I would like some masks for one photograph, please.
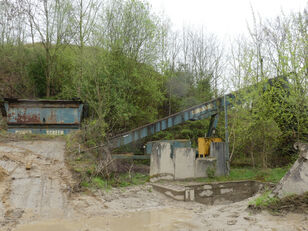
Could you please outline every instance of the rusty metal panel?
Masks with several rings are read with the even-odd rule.
[[[16,131],[22,133],[34,133],[53,134],[58,135],[65,134],[69,133],[72,129],[74,130],[79,128],[81,121],[83,108],[83,104],[81,101],[61,100],[32,100],[10,99],[5,99],[5,108],[7,116],[8,131],[16,133]]]

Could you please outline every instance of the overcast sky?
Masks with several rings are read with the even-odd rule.
[[[251,21],[252,18],[251,13],[251,6],[256,13],[260,14],[263,18],[268,17],[273,18],[280,14],[282,10],[286,13],[293,11],[297,12],[303,10],[308,7],[308,0],[149,0],[155,12],[164,12],[170,19],[175,29],[176,28],[181,29],[183,24],[197,27],[202,26],[209,32],[215,33],[217,35],[222,39],[224,39],[235,36],[242,33],[246,33],[247,29],[247,22]]]

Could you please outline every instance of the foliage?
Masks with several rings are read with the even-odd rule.
[[[273,196],[271,191],[267,190],[269,191],[266,191],[261,195],[249,203],[251,205],[253,205],[257,207],[265,207],[270,205],[271,204],[275,203],[278,199],[277,197]]]
[[[281,178],[285,175],[288,170],[288,168],[279,168],[265,169],[259,168],[261,169],[255,168],[239,168],[231,167],[231,168],[230,172],[228,176],[219,177],[207,178],[201,178],[195,180],[197,181],[202,182],[206,182],[227,181],[248,180],[258,180],[264,182],[270,182],[275,183],[279,182]]]
[[[274,20],[270,20],[265,23],[253,14],[253,25],[249,27],[250,37],[237,40],[232,50],[232,65],[233,76],[232,81],[234,87],[241,90],[237,92],[236,96],[240,104],[235,103],[230,116],[231,131],[230,136],[232,159],[236,161],[243,158],[250,159],[249,164],[253,166],[271,167],[287,164],[295,153],[293,146],[295,141],[307,139],[308,130],[307,115],[308,90],[307,85],[307,57],[302,52],[303,47],[307,47],[307,21],[303,20],[307,12],[279,16]]]
[[[114,187],[124,187],[143,184],[148,181],[148,174],[144,173],[149,170],[144,165],[144,161],[134,161],[132,162],[116,160],[110,160],[116,165],[116,169],[107,175],[101,169],[101,163],[105,164],[100,148],[86,148],[90,145],[81,141],[84,137],[84,132],[80,131],[76,133],[69,135],[66,140],[66,162],[67,164],[75,175],[77,182],[76,189],[83,190],[86,188],[94,188],[108,190]],[[86,134],[86,138],[91,137]]]
[[[81,184],[82,187],[87,188],[96,188],[104,190],[109,190],[113,187],[126,187],[130,186],[143,184],[147,182],[148,181],[148,177],[149,176],[138,173],[134,174],[131,179],[127,173],[123,173],[113,177],[109,180],[104,179],[100,177],[96,177],[92,178],[90,182],[84,180]]]
[[[7,128],[6,123],[6,122],[2,115],[1,110],[0,111],[0,131],[5,130],[6,130],[6,126]],[[1,106],[1,102],[0,104]]]
[[[182,125],[178,125],[163,131],[159,132],[155,134],[151,137],[150,138],[152,141],[157,140],[162,140],[183,139],[187,139],[191,141],[193,147],[197,147],[197,141],[198,137],[204,137],[208,130],[209,122],[207,119],[203,119],[205,120],[192,121],[188,121]]]
[[[216,169],[212,166],[210,167],[209,167],[206,169],[207,177],[211,179],[213,179],[215,176],[215,171]]]
[[[288,212],[299,213],[305,213],[307,212],[308,204],[308,192],[306,192],[300,195],[292,194],[293,195],[288,195],[282,198],[279,198],[274,195],[273,195],[271,191],[267,191],[262,194],[262,195],[258,197],[254,200],[249,203],[249,208],[253,210],[263,210],[265,209],[275,215],[279,215],[284,214]]]
[[[97,0],[21,1],[6,0],[0,2],[0,97],[33,98],[66,99],[79,98],[89,105],[89,117],[83,123],[81,143],[88,148],[99,146],[114,135],[148,123],[211,99],[227,91],[226,86],[232,91],[236,88],[236,99],[229,111],[230,149],[232,163],[266,168],[286,165],[295,157],[295,151],[292,146],[295,141],[308,139],[308,131],[307,32],[307,11],[290,14],[283,14],[275,19],[263,21],[252,12],[253,24],[249,26],[249,37],[244,37],[233,42],[230,54],[224,54],[222,46],[216,36],[200,28],[196,30],[185,26],[182,31],[172,31],[170,24],[165,16],[155,14],[146,0],[108,0],[102,2]],[[202,137],[208,128],[208,120],[202,120],[183,124],[159,133],[148,139],[190,139],[195,148],[198,137]],[[224,125],[220,119],[217,136],[223,137]],[[226,81],[222,83],[222,75]]]

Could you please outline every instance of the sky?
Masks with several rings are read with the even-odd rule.
[[[183,25],[193,26],[197,28],[202,26],[207,31],[215,34],[222,39],[226,39],[234,37],[238,35],[247,33],[247,22],[252,22],[252,7],[256,14],[258,14],[263,18],[274,18],[282,12],[288,13],[292,11],[296,12],[301,11],[308,7],[308,0],[148,0],[152,6],[153,10],[159,13],[163,12],[171,21],[174,29],[181,29]]]

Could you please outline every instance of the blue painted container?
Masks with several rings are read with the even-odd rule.
[[[69,133],[80,128],[83,109],[83,104],[81,101],[69,100],[35,100],[13,99],[5,99],[4,104],[7,119],[8,131],[12,133],[18,133],[25,134],[27,133],[40,134],[61,135]]]

